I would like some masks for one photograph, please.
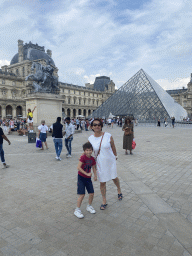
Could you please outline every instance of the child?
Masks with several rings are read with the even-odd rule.
[[[81,211],[80,208],[82,202],[85,195],[85,187],[89,195],[89,203],[87,206],[86,210],[89,212],[94,214],[96,212],[92,206],[91,206],[93,199],[94,195],[94,191],[93,186],[91,179],[92,174],[91,172],[91,168],[93,169],[94,177],[94,181],[98,180],[97,179],[96,168],[96,164],[95,159],[91,156],[93,151],[93,147],[92,147],[91,143],[88,142],[83,145],[83,149],[84,153],[80,158],[77,169],[78,169],[78,176],[77,189],[77,193],[79,196],[77,203],[77,207],[75,210],[74,215],[78,217],[79,218],[83,218],[84,216]]]

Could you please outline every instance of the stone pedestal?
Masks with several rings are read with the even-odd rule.
[[[33,122],[34,130],[38,131],[37,130],[36,128],[41,124],[41,120],[45,120],[46,124],[48,127],[54,123],[56,122],[56,118],[59,117],[63,118],[62,117],[62,102],[63,100],[60,95],[47,93],[34,93],[36,94],[31,94],[26,97],[26,114],[29,107],[32,111],[36,105],[36,108],[33,113]]]

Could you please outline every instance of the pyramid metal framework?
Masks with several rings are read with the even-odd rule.
[[[170,119],[174,116],[176,121],[180,121],[185,117],[187,117],[187,113],[185,109],[179,104],[156,82],[142,69],[141,69],[123,85],[110,97],[100,106],[92,113],[91,117],[108,118],[110,112],[116,116],[122,116],[133,115],[137,119],[146,121],[150,121],[159,119],[164,120],[165,118]]]

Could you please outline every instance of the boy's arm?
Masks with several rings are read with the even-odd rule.
[[[97,181],[97,176],[96,165],[92,166],[92,167],[94,175],[94,181]]]
[[[85,172],[81,167],[83,163],[80,161],[79,161],[77,169],[79,170],[77,171],[79,171],[84,174],[84,175],[89,176],[91,177],[92,173],[91,172],[89,173]]]

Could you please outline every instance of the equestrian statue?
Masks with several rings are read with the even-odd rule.
[[[53,75],[54,69],[50,64],[50,61],[47,61],[47,65],[45,66],[37,62],[33,62],[31,68],[32,73],[28,75],[25,79],[26,81],[28,80],[32,80],[33,82],[33,93],[39,92],[48,93],[57,93],[59,89],[58,83],[58,79],[57,77]],[[34,72],[35,69],[35,74]]]

